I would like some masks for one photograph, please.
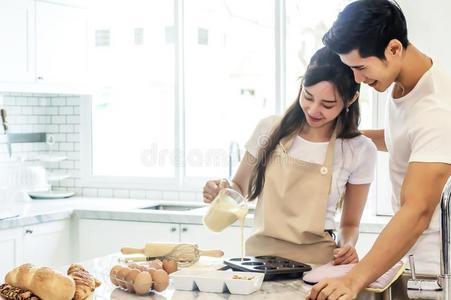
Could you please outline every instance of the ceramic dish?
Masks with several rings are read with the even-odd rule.
[[[239,272],[225,271],[203,270],[196,270],[184,269],[170,274],[170,278],[172,279],[173,285],[176,290],[198,290],[202,292],[221,293],[226,293],[247,295],[259,290],[263,282],[264,274],[252,272]]]
[[[54,191],[48,191],[46,192],[29,192],[28,194],[31,198],[36,199],[59,199],[68,198],[74,196],[75,194],[74,192]]]

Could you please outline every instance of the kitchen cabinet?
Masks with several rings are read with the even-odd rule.
[[[72,260],[72,256],[71,245],[72,241],[71,234],[71,224],[70,220],[64,220],[21,227],[10,229],[0,230],[0,278],[3,278],[6,273],[22,263],[31,263],[40,266],[60,266],[69,264]]]
[[[84,7],[74,5],[74,1],[2,0],[0,4],[0,45],[2,52],[0,59],[0,90],[4,91],[45,92],[77,92],[84,88],[88,67],[88,10]],[[87,5],[82,0],[79,5]]]
[[[219,233],[211,232],[202,225],[183,224],[171,223],[158,223],[104,220],[80,219],[78,227],[78,247],[79,255],[77,260],[84,260],[117,252],[123,247],[127,246],[129,247],[142,248],[146,243],[155,242],[180,243],[195,243],[202,249],[220,249],[224,251],[226,256],[241,256],[240,237],[240,227],[230,227]],[[251,234],[251,228],[245,226],[244,233],[245,240]]]
[[[88,30],[87,9],[68,5],[43,1],[36,1],[36,81],[48,84],[68,84],[81,83],[87,75]]]
[[[34,82],[34,0],[2,0],[0,3],[0,48],[2,52],[0,56],[0,82]]]
[[[8,272],[16,266],[22,261],[22,252],[23,246],[21,232],[21,228],[15,228],[13,229],[8,229],[0,230],[0,278],[4,278],[7,272]]]
[[[146,243],[155,242],[159,242],[178,243],[180,239],[180,225],[173,223],[155,223],[128,221],[100,220],[82,219],[78,221],[78,260],[84,260],[117,252],[123,247],[128,247],[143,248]]]
[[[24,262],[30,262],[39,266],[52,266],[56,267],[70,264],[72,260],[71,233],[71,224],[70,220],[59,221],[39,224],[30,226],[26,226],[22,228],[23,242],[23,258]]]
[[[200,249],[219,249],[224,251],[225,257],[241,257],[241,234],[240,227],[227,227],[224,231],[217,233],[210,231],[202,225],[195,225],[181,224],[180,242],[185,243],[194,243],[198,245]],[[248,227],[244,227],[244,241],[248,238],[252,232],[252,228]]]

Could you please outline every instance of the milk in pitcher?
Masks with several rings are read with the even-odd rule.
[[[203,223],[211,230],[215,232],[220,232],[232,224],[239,220],[240,224],[241,242],[241,256],[244,257],[244,224],[245,218],[248,212],[248,207],[245,199],[237,192],[231,189],[222,189],[212,203],[203,219]]]

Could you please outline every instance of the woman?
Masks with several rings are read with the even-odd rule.
[[[298,97],[282,118],[274,116],[262,120],[257,126],[250,140],[246,145],[246,153],[231,183],[223,180],[211,180],[205,185],[203,193],[205,202],[211,202],[221,188],[229,186],[246,196],[250,200],[258,199],[254,221],[253,234],[246,240],[246,255],[254,256],[265,255],[275,255],[302,262],[320,264],[332,261],[336,264],[345,264],[357,262],[358,258],[355,248],[360,220],[374,173],[377,150],[369,139],[361,135],[358,130],[359,114],[358,96],[360,86],[354,80],[352,70],[341,62],[338,56],[326,48],[322,48],[314,54],[304,75]],[[333,237],[336,210],[342,203],[342,212],[337,245]]]

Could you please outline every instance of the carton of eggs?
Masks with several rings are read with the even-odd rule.
[[[164,260],[163,262],[159,260],[156,260],[143,263],[131,263],[127,265],[117,265],[112,268],[110,272],[110,279],[113,284],[129,292],[138,294],[139,295],[143,295],[147,293],[151,290],[154,290],[160,292],[164,291],[169,285],[169,278],[168,274],[177,271],[177,262],[170,260]]]

